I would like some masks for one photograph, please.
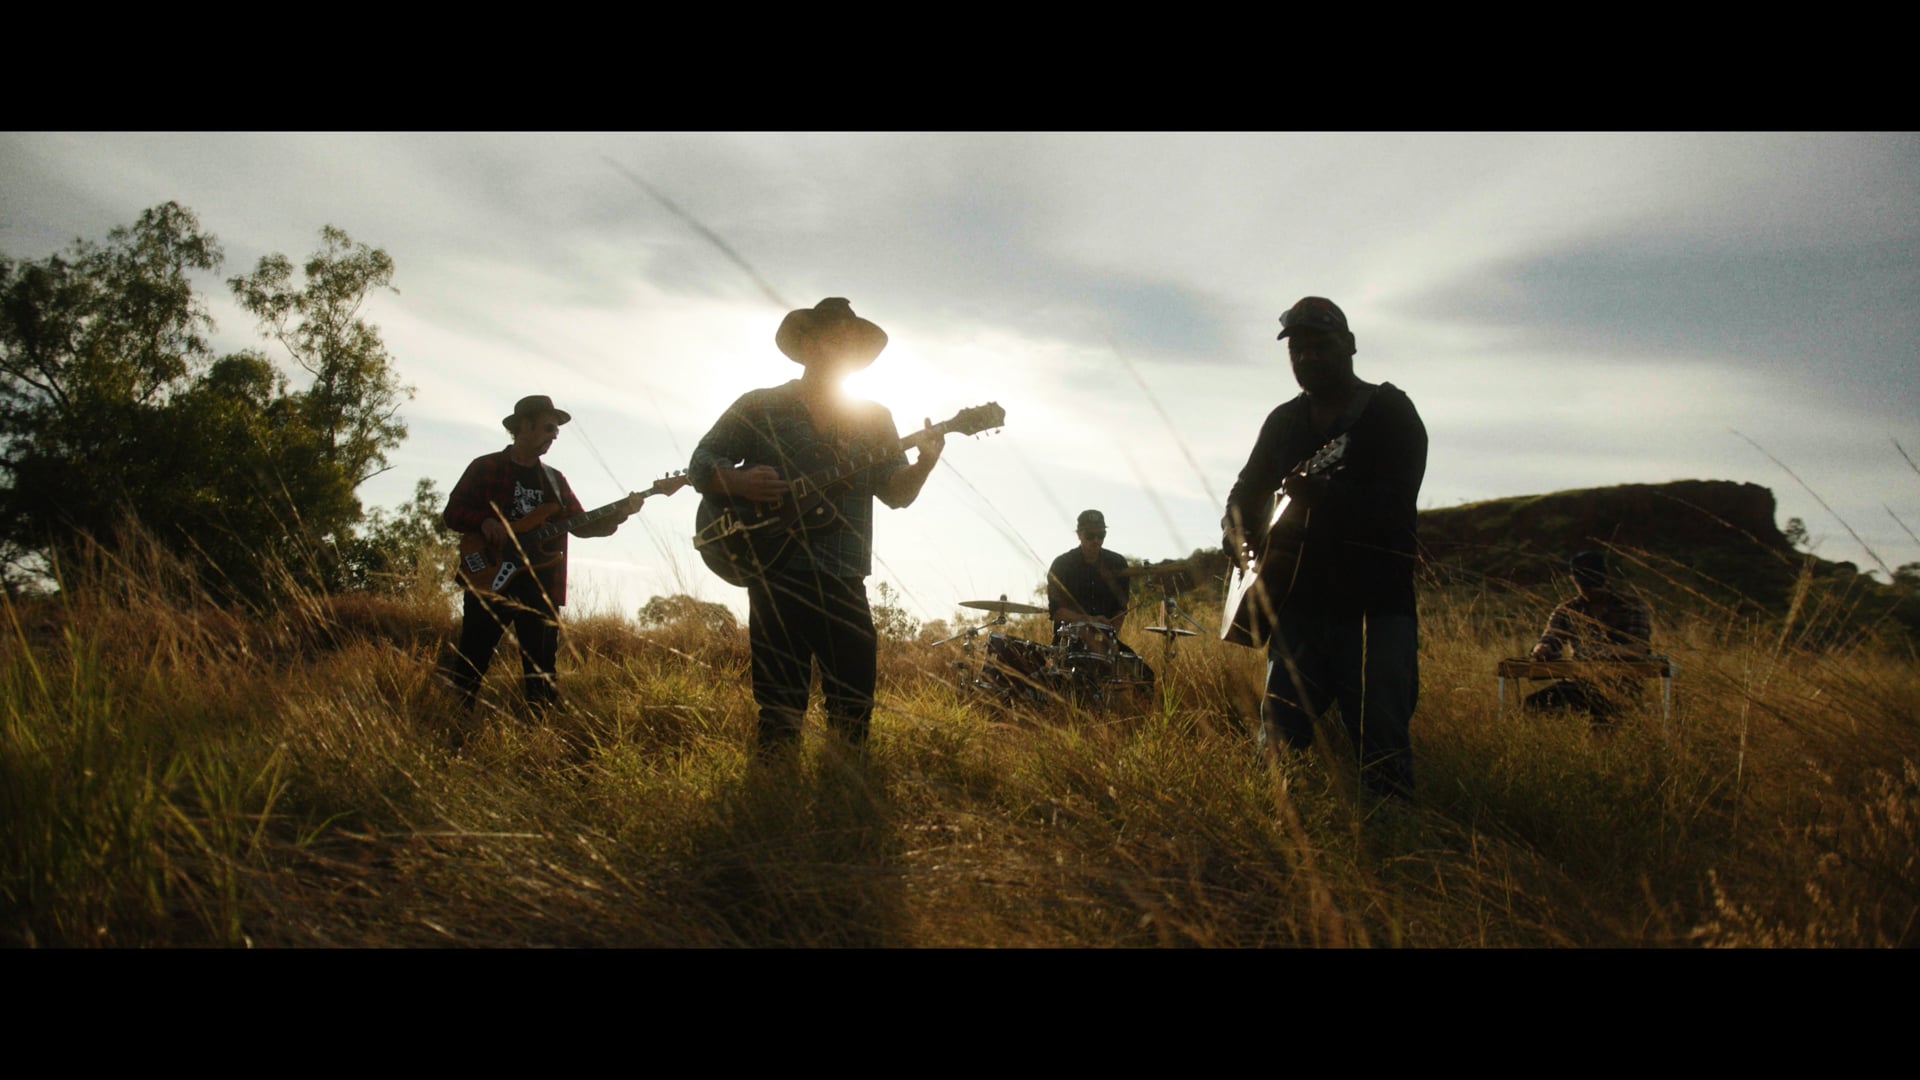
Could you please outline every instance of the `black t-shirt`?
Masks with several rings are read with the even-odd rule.
[[[1119,575],[1127,566],[1126,558],[1103,548],[1097,566],[1088,564],[1077,546],[1055,559],[1049,570],[1047,588],[1049,615],[1055,618],[1064,605],[1094,616],[1110,616],[1122,614],[1127,610],[1130,594],[1130,580]]]
[[[1389,382],[1376,387],[1364,410],[1346,432],[1351,438],[1341,467],[1330,475],[1325,502],[1311,510],[1291,602],[1317,610],[1415,614],[1413,574],[1416,557],[1417,496],[1424,476],[1428,446],[1426,430],[1410,398]],[[1314,429],[1309,399],[1303,394],[1274,409],[1266,420],[1253,451],[1228,498],[1229,506],[1238,508],[1244,521],[1264,524],[1273,504],[1272,495],[1289,471],[1315,454],[1334,433]]]

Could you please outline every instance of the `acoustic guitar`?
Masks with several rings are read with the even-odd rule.
[[[482,532],[464,533],[460,543],[456,574],[467,588],[484,595],[499,594],[526,569],[543,569],[563,557],[557,537],[617,514],[637,511],[648,496],[673,494],[690,481],[683,470],[665,476],[643,492],[636,492],[605,506],[557,520],[551,520],[563,509],[557,501],[548,501],[517,520],[506,523],[513,532],[512,542],[492,551]]]
[[[826,535],[844,524],[833,503],[857,473],[937,435],[949,433],[972,435],[1004,425],[1005,410],[994,402],[961,410],[947,421],[914,432],[898,442],[840,459],[826,443],[810,446],[787,467],[775,466],[790,485],[788,495],[772,505],[718,495],[706,494],[696,512],[694,546],[709,569],[731,585],[746,587],[788,562],[811,537]]]
[[[1262,648],[1297,581],[1311,508],[1296,506],[1283,489],[1275,492],[1275,503],[1257,552],[1250,562],[1235,560],[1224,599],[1220,638],[1228,643]],[[1343,467],[1349,436],[1342,432],[1291,473],[1309,477],[1330,475]]]

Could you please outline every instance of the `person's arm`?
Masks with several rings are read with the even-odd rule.
[[[1049,620],[1056,623],[1067,621],[1084,621],[1085,615],[1077,609],[1058,572],[1061,561],[1057,560],[1049,567],[1046,578],[1046,596]]]
[[[910,465],[905,464],[904,452],[900,456],[900,461],[878,486],[878,495],[891,508],[904,508],[914,502],[944,449],[945,432],[931,433],[918,445],[917,459]],[[931,420],[927,417],[923,431],[933,432]],[[886,426],[891,427],[890,415]]]
[[[476,458],[468,465],[448,496],[448,502],[442,516],[442,525],[450,531],[464,534],[479,531],[482,521],[492,515],[485,497],[487,458]]]
[[[1289,424],[1281,406],[1271,411],[1263,425],[1247,461],[1229,492],[1222,522],[1222,545],[1234,565],[1243,565],[1250,554],[1256,555],[1264,544],[1267,522],[1273,511],[1275,494],[1287,472],[1280,463]]]
[[[693,451],[688,468],[690,486],[703,495],[716,495],[767,503],[777,502],[786,495],[790,487],[771,464],[759,464],[740,469],[752,447],[753,438],[744,418],[747,397],[743,396],[726,410]]]
[[[1546,629],[1532,650],[1532,658],[1539,661],[1559,660],[1564,654],[1566,643],[1574,639],[1571,617],[1564,604],[1556,607],[1551,614]]]
[[[624,512],[615,511],[597,521],[568,529],[571,535],[583,538],[593,538],[613,535],[617,530],[635,511],[631,509]],[[571,516],[585,513],[583,505],[572,490],[566,478],[556,470],[554,474],[563,490],[561,499],[565,513]],[[628,499],[634,498],[637,493],[629,492]]]

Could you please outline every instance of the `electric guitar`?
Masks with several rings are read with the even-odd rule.
[[[1220,636],[1226,642],[1253,647],[1263,647],[1297,580],[1310,509],[1296,506],[1284,490],[1275,492],[1275,506],[1252,562],[1237,561],[1227,582]],[[1332,474],[1343,467],[1349,436],[1342,432],[1293,471],[1293,475],[1312,477]]]
[[[649,496],[673,494],[690,481],[682,470],[663,477],[644,492],[630,493],[627,497],[590,511],[557,520],[549,520],[562,510],[558,501],[550,501],[508,524],[513,534],[510,543],[494,550],[481,532],[463,534],[457,561],[457,576],[466,587],[480,594],[499,594],[526,569],[541,569],[559,560],[563,554],[554,538],[619,513],[633,513]]]
[[[972,435],[1004,425],[1005,410],[994,402],[961,410],[948,420],[905,436],[896,443],[840,459],[826,443],[809,446],[780,472],[791,488],[778,503],[769,504],[719,495],[705,495],[696,512],[694,546],[710,570],[730,584],[744,588],[785,563],[812,537],[826,534],[845,524],[833,503],[857,473],[902,451],[949,432]]]

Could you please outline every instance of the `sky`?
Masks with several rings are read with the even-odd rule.
[[[800,374],[772,343],[784,313],[838,295],[889,332],[889,347],[848,389],[888,407],[903,432],[992,400],[1007,412],[999,432],[954,439],[915,505],[876,511],[875,572],[919,619],[951,618],[961,600],[1032,599],[1050,559],[1073,546],[1077,512],[1102,509],[1111,550],[1154,561],[1217,545],[1222,502],[1270,409],[1296,394],[1276,319],[1302,295],[1329,296],[1346,311],[1358,344],[1355,372],[1409,393],[1431,439],[1421,508],[1584,487],[1703,478],[1758,483],[1774,490],[1780,522],[1803,518],[1817,554],[1870,569],[1920,560],[1920,280],[1920,133],[127,133],[0,132],[0,254],[34,261],[177,200],[223,245],[225,264],[198,284],[217,323],[216,349],[273,348],[222,283],[275,252],[301,263],[328,224],[393,256],[395,284],[364,307],[414,394],[402,413],[411,435],[359,494],[369,508],[404,503],[421,477],[448,491],[470,459],[506,445],[500,420],[524,394],[546,393],[574,416],[547,457],[591,509],[685,467],[695,444],[736,396]],[[690,546],[697,495],[689,489],[648,503],[615,537],[573,542],[569,610],[632,613],[651,596],[683,592],[744,611],[744,593],[708,573]]]

